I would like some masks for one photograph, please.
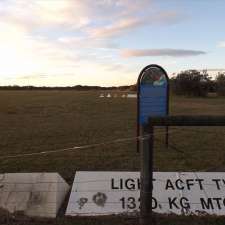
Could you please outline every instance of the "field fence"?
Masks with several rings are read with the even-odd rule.
[[[84,145],[74,146],[66,148],[62,148],[53,150],[49,150],[38,152],[29,152],[31,153],[24,152],[17,154],[13,154],[0,156],[0,160],[3,162],[5,160],[10,159],[15,160],[19,158],[28,159],[33,156],[54,155],[54,154],[70,152],[77,152],[95,148],[103,146],[109,146],[115,144],[124,144],[133,142],[139,140],[145,140],[150,138],[152,134],[144,134],[146,135],[129,137],[115,139],[111,141],[90,144]],[[170,134],[174,134],[179,133],[177,134],[194,133],[199,134],[200,130],[196,127],[188,127],[188,129],[178,127],[174,127],[169,130],[169,132],[165,131],[164,127],[159,127],[159,130],[154,131],[154,139],[156,143],[159,143],[163,141],[156,135],[165,135],[166,133]],[[187,152],[171,140],[170,140],[168,144],[168,148],[170,148],[179,154],[186,154]],[[209,167],[201,170],[197,170],[200,172],[208,172],[224,166],[225,166],[223,161],[221,164],[217,164],[217,165],[213,167]],[[204,129],[201,129],[201,133],[204,135],[205,134],[210,134],[217,135],[217,132]],[[218,135],[223,136],[225,136],[225,129],[219,131]],[[0,181],[1,183],[1,178]]]
[[[106,145],[109,145],[117,143],[124,143],[133,141],[138,140],[143,140],[150,139],[148,138],[152,135],[148,134],[146,134],[142,136],[129,137],[125,138],[121,138],[110,141],[98,143],[88,144],[89,145],[74,146],[72,147],[59,149],[46,151],[38,152],[24,153],[13,155],[0,156],[0,160],[5,159],[22,157],[33,156],[48,154],[60,153],[61,152],[74,151],[88,149]],[[157,134],[166,134],[166,132],[164,131],[159,131],[154,133]],[[175,129],[169,132],[169,134],[171,134],[177,132],[179,132]],[[179,131],[181,130],[180,128]]]
[[[116,144],[121,144],[135,141],[140,140],[144,140],[149,139],[152,135],[153,134],[147,134],[146,132],[146,134],[138,136],[128,137],[115,139],[111,141],[96,143],[84,145],[74,146],[66,148],[62,148],[53,150],[50,150],[38,152],[23,153],[12,155],[10,155],[0,156],[0,160],[9,159],[16,159],[21,157],[26,158],[24,157],[52,154],[67,152],[70,152],[88,149],[104,146]],[[168,131],[155,131],[153,135],[155,141],[160,143],[161,139],[155,136],[160,135],[164,135],[168,133],[169,134],[179,133],[179,134],[187,132],[197,133],[198,134],[200,132],[199,129],[193,128],[189,128],[187,129],[178,127],[174,127]],[[180,153],[184,153],[186,152],[182,150],[175,144],[170,140],[170,142],[167,147],[169,147]],[[214,134],[215,136],[216,132],[215,131],[203,130],[202,128],[201,132],[205,134]],[[221,135],[225,136],[225,132],[223,133],[219,132],[220,137]]]

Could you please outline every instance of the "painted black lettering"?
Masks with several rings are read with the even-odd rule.
[[[215,200],[217,204],[217,206],[219,210],[221,209],[221,205],[220,200],[221,202],[222,198],[213,198],[213,200]]]
[[[135,209],[136,207],[135,198],[133,197],[129,197],[127,200],[128,204],[127,202],[127,208],[130,209]]]
[[[138,185],[138,190],[140,190],[141,185],[140,178],[137,179]]]
[[[125,209],[125,198],[123,196],[120,200],[122,203],[122,208]]]
[[[134,184],[135,181],[133,179],[129,178],[125,181],[125,187],[129,190],[134,190],[135,188],[135,182]]]
[[[225,184],[225,180],[223,179],[222,178],[223,184],[224,186]]]
[[[202,181],[203,183],[204,179],[196,179],[197,183],[198,182],[200,189],[201,190],[205,189],[203,187]]]
[[[167,179],[166,188],[164,189],[168,190],[170,188],[174,190],[176,189],[174,187],[171,180],[169,179]]]
[[[200,198],[200,202],[201,202],[202,209],[214,209],[213,205],[212,200],[211,198],[207,198],[207,200],[203,199],[205,198]]]
[[[183,184],[182,186],[183,182],[181,179],[177,179],[175,183],[177,188],[177,189],[181,190],[185,189],[184,188]]]
[[[111,180],[111,189],[119,189],[119,187],[117,186],[115,186],[114,179],[113,177]]]
[[[219,183],[220,179],[212,179],[212,182],[213,180],[216,184],[218,190],[220,190],[220,186]]]
[[[158,206],[157,200],[153,197],[152,198],[152,209],[156,209]]]
[[[180,200],[180,204],[182,208],[189,209],[190,208],[190,204],[188,199],[186,197],[182,197]]]
[[[123,179],[121,179],[119,180],[120,184],[120,188],[122,191],[123,187]]]
[[[174,197],[172,200],[169,196],[168,201],[169,199],[169,205],[170,209],[173,209],[173,206],[177,208],[178,209],[179,209],[178,205],[176,203],[177,197]]]
[[[186,180],[187,184],[187,189],[190,190],[190,187],[194,185],[194,179],[188,179]]]

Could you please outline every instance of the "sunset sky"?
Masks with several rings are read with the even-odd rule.
[[[70,86],[77,85],[97,85],[108,86],[134,84],[141,69],[148,64],[155,63],[164,67],[170,75],[186,69],[200,69],[219,70],[225,68],[225,0],[0,0],[0,85]]]

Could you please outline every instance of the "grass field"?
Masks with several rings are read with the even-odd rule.
[[[110,142],[119,138],[136,137],[136,99],[114,98],[98,98],[100,92],[54,91],[0,91],[0,119],[1,123],[0,140],[0,173],[9,172],[59,172],[71,184],[76,170],[124,170],[135,171],[139,170],[139,156],[136,152],[135,139],[128,142],[108,144],[81,150],[34,156],[28,156],[12,158],[6,158],[12,155],[53,150],[96,143]],[[171,147],[167,150],[164,146],[162,133],[163,129],[159,128],[159,133],[156,137],[155,148],[155,171],[225,171],[225,128],[211,127],[198,128],[200,127],[178,128],[170,129],[170,141]],[[171,96],[170,110],[172,114],[225,115],[225,99],[213,97],[207,98],[188,98]],[[28,224],[113,224],[137,224],[137,221],[115,217],[95,219],[71,219],[59,218],[53,221],[27,221]],[[189,217],[175,217],[160,217],[158,224],[225,224],[224,217],[209,217],[205,218]],[[24,224],[19,220],[13,218],[9,224]],[[0,223],[7,224],[2,215]]]

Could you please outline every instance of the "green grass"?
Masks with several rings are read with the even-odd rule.
[[[135,171],[139,170],[139,156],[136,152],[136,141],[110,144],[77,151],[72,151],[36,156],[9,158],[1,158],[12,155],[34,152],[48,151],[70,147],[112,141],[116,139],[136,136],[136,99],[112,98],[98,98],[100,92],[54,91],[0,91],[0,119],[1,123],[0,140],[0,173],[9,172],[59,172],[71,184],[76,170],[124,170]],[[170,144],[176,148],[171,147],[167,150],[164,146],[164,138],[162,134],[156,134],[155,151],[155,171],[225,171],[225,154],[224,150],[225,142],[225,128],[211,127],[198,128],[200,127],[178,128],[170,128]],[[225,109],[225,99],[213,97],[209,98],[188,98],[171,96],[170,110],[172,114],[201,115],[224,115]],[[123,219],[89,219],[81,220],[76,218],[70,219],[59,219],[50,223],[55,224],[116,224]],[[195,218],[196,224],[223,224],[218,222],[225,219],[211,219]],[[187,217],[175,217],[170,221],[180,221],[172,224],[187,224],[194,220]],[[167,224],[168,219],[162,218],[160,224]],[[161,127],[156,133],[164,131]],[[208,221],[218,221],[217,223],[205,222]],[[134,222],[128,220],[129,225]],[[128,221],[124,219],[124,225]]]

